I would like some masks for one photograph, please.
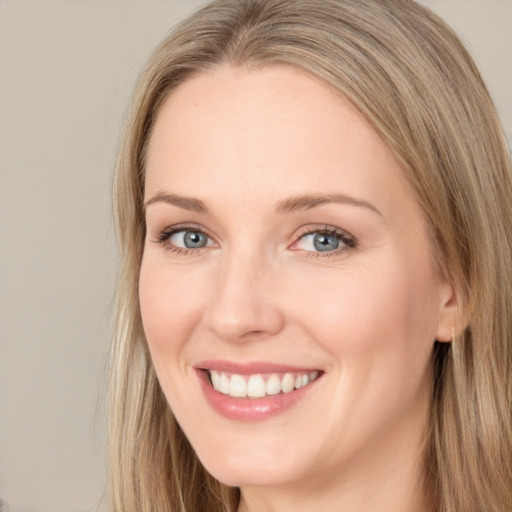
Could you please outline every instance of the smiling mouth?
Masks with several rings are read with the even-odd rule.
[[[225,395],[236,398],[263,398],[269,396],[274,396],[280,394],[287,394],[306,386],[318,379],[322,372],[316,370],[308,372],[303,371],[295,372],[243,375],[208,369],[206,371],[209,377],[210,383],[215,390]]]

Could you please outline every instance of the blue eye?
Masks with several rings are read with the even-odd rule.
[[[331,229],[326,229],[314,231],[302,235],[294,245],[298,249],[305,251],[320,253],[321,252],[327,253],[342,250],[347,247],[355,247],[355,241],[343,232],[329,228]]]
[[[313,244],[316,250],[321,251],[329,251],[338,249],[341,243],[340,239],[336,236],[321,233],[313,235]]]
[[[173,233],[168,237],[168,241],[174,246],[179,248],[190,249],[197,249],[205,247],[211,245],[211,241],[208,236],[200,231],[194,230],[181,230]]]
[[[200,229],[193,226],[174,225],[166,228],[159,232],[154,241],[158,243],[168,250],[180,254],[186,254],[190,251],[198,250],[207,247],[215,245],[214,241],[204,232]]]

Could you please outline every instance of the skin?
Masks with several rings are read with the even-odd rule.
[[[145,190],[147,234],[140,274],[140,303],[144,327],[156,373],[173,412],[203,464],[219,481],[242,488],[240,511],[427,511],[427,502],[421,490],[421,463],[430,399],[433,343],[450,340],[456,301],[451,287],[436,276],[426,225],[399,166],[373,128],[349,102],[306,74],[280,65],[258,70],[223,68],[194,77],[174,91],[161,107],[149,144]],[[302,400],[283,413],[260,422],[233,421],[218,414],[206,402],[193,366],[209,358],[240,362],[264,361],[320,370],[324,373]],[[354,242],[330,251],[318,252],[304,232],[319,232],[327,226],[348,233]],[[208,245],[192,251],[181,248],[183,232],[159,243],[162,230],[182,223],[207,233]],[[310,194],[329,197],[336,193],[352,199],[348,202],[327,202],[311,207],[276,212],[276,206],[291,198]],[[171,193],[201,201],[209,211],[193,211],[190,203],[170,204],[161,197]]]

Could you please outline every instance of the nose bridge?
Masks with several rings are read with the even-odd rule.
[[[205,321],[208,328],[215,333],[218,337],[227,341],[243,341],[256,337],[265,337],[279,332],[283,325],[283,315],[276,299],[272,266],[265,256],[249,247],[233,250],[223,258],[217,278],[217,286],[205,313]]]

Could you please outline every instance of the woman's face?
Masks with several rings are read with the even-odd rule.
[[[285,66],[250,71],[226,68],[192,78],[177,89],[162,105],[148,147],[145,195],[147,232],[140,274],[140,304],[145,332],[158,379],[176,418],[206,468],[223,483],[240,486],[283,486],[326,485],[331,477],[350,474],[409,470],[419,457],[429,407],[434,339],[450,339],[452,294],[450,288],[436,277],[425,223],[398,164],[374,130],[348,101],[335,95],[315,79]]]

